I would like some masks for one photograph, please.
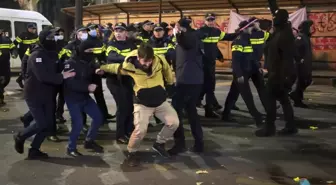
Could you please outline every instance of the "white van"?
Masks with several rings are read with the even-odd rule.
[[[35,23],[37,27],[37,33],[38,33],[43,30],[44,27],[52,25],[43,15],[37,12],[33,11],[20,10],[10,9],[0,8],[0,28],[3,28],[7,36],[11,38],[12,41],[23,32],[27,30],[27,24],[31,23]],[[20,68],[21,66],[21,62],[19,58],[19,57],[16,59],[11,59],[11,68]]]

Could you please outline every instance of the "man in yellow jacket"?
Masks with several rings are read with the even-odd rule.
[[[109,64],[101,66],[97,73],[101,74],[104,72],[122,75],[127,75],[133,78],[134,82],[134,123],[135,128],[128,143],[128,150],[127,163],[131,166],[136,166],[140,162],[137,160],[136,153],[140,146],[140,143],[146,134],[149,122],[149,118],[154,114],[158,118],[166,124],[158,135],[156,143],[153,145],[152,149],[157,152],[162,156],[169,157],[168,153],[165,149],[165,142],[172,137],[179,124],[179,120],[176,112],[173,108],[167,101],[167,93],[165,89],[164,78],[168,85],[172,85],[174,81],[171,68],[170,67],[164,56],[154,54],[153,48],[149,44],[142,43],[137,51],[135,50],[128,55],[123,63]]]

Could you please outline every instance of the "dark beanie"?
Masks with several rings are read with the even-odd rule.
[[[50,34],[55,34],[57,30],[58,29],[56,29],[52,27],[46,27],[46,28],[42,30],[39,34],[39,40],[42,44]]]
[[[178,23],[179,23],[181,27],[185,27],[186,28],[190,27],[190,21],[187,19],[183,18],[179,20]]]
[[[283,25],[287,23],[289,18],[289,14],[287,10],[283,9],[278,9],[275,13],[273,20],[274,27],[275,26],[279,26]]]

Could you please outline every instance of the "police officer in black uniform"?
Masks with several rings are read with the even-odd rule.
[[[149,39],[148,43],[152,46],[155,54],[160,54],[164,55],[169,64],[172,65],[175,61],[175,51],[174,44],[165,34],[165,24],[159,23],[154,25],[154,29],[153,36]]]
[[[250,77],[257,90],[258,94],[263,106],[265,107],[267,102],[266,103],[265,84],[263,74],[263,70],[260,62],[262,58],[263,54],[263,49],[264,43],[268,40],[270,33],[260,30],[259,23],[256,18],[251,18],[248,22],[253,28],[252,32],[250,36],[250,44],[252,45],[253,51],[251,55],[251,72]],[[235,82],[232,82],[227,98],[225,102],[225,107],[222,113],[222,121],[233,121],[230,117],[230,113],[231,109],[235,109],[234,105],[238,99],[239,95],[239,91],[237,87],[235,87]]]
[[[294,106],[303,108],[307,108],[308,106],[302,102],[305,89],[312,83],[312,51],[310,38],[311,36],[310,28],[313,24],[313,23],[310,19],[306,21],[302,22],[298,28],[299,28],[299,32],[297,37],[296,38],[295,42],[297,53],[295,59],[297,74],[297,76],[294,87],[291,93],[290,94],[291,99],[294,101]]]
[[[106,74],[106,83],[108,88],[113,96],[117,106],[116,116],[116,122],[117,126],[116,133],[116,139],[117,143],[122,144],[127,144],[130,136],[133,130],[133,81],[131,77],[112,74]],[[127,39],[126,25],[121,22],[116,24],[113,39],[109,43],[106,52],[107,59],[107,63],[111,64],[116,63],[120,63],[124,62],[125,58],[129,53],[137,48],[133,41]]]
[[[100,36],[98,32],[98,25],[91,24],[89,27],[90,30],[89,33],[88,41],[93,43],[95,46],[95,48],[93,48],[93,52],[95,56],[94,61],[90,61],[94,63],[98,61],[105,61],[105,46],[102,40],[100,40]],[[111,119],[115,118],[116,117],[108,113],[108,109],[106,103],[103,92],[102,80],[101,76],[94,74],[93,75],[93,80],[96,85],[97,85],[97,89],[95,90],[94,95],[96,101],[101,111],[106,122]]]
[[[275,125],[276,115],[276,101],[278,100],[282,106],[286,123],[285,128],[278,132],[281,135],[289,135],[296,134],[298,131],[294,121],[294,115],[292,106],[289,99],[288,93],[291,88],[295,74],[294,55],[295,57],[295,38],[292,31],[291,23],[288,21],[289,15],[287,11],[283,9],[279,9],[275,11],[273,20],[274,32],[265,47],[267,54],[265,56],[267,61],[268,79],[266,86],[267,98],[268,96],[266,110],[267,114],[265,126],[261,129],[256,131],[256,136],[261,137],[267,137],[275,135],[276,129]]]
[[[229,106],[224,109],[226,110],[231,110],[235,103],[240,93],[250,113],[253,117],[257,125],[258,126],[262,126],[262,115],[257,109],[254,102],[252,93],[249,84],[249,80],[251,77],[253,64],[252,63],[253,57],[252,59],[253,49],[250,40],[253,27],[252,25],[248,25],[248,21],[244,21],[239,24],[239,28],[241,31],[236,32],[241,34],[234,40],[231,47],[232,49],[232,67],[233,75],[234,79],[231,88],[234,88],[232,92],[237,92],[239,93],[230,94],[233,96],[231,98],[227,97],[228,105]]]
[[[40,147],[44,140],[50,133],[53,126],[55,115],[55,91],[58,85],[62,84],[64,78],[65,79],[73,76],[76,74],[72,72],[57,73],[56,62],[58,59],[58,55],[56,51],[56,45],[55,38],[56,30],[54,29],[48,28],[40,32],[39,36],[40,44],[36,45],[31,51],[31,55],[28,60],[27,73],[27,77],[24,88],[24,96],[30,111],[32,114],[36,122],[17,134],[14,135],[15,149],[18,153],[22,154],[24,151],[24,143],[26,139],[34,135],[35,136],[28,154],[28,159],[33,159],[48,158],[47,154],[40,151]]]
[[[204,67],[204,92],[206,96],[205,115],[207,117],[218,117],[218,115],[214,112],[217,106],[216,104],[217,100],[214,93],[215,89],[216,81],[215,75],[216,59],[218,55],[217,48],[217,42],[224,40],[233,40],[236,36],[236,34],[228,34],[215,27],[215,23],[216,15],[212,13],[207,13],[205,16],[206,21],[204,26],[199,29],[199,32],[201,36],[204,47],[205,54],[203,59]]]
[[[5,34],[4,29],[0,28],[0,107],[4,106],[6,104],[4,101],[4,88],[9,84],[10,80],[10,72],[11,74],[10,67],[10,57],[12,53],[12,57],[15,58],[17,57],[17,53],[15,45],[12,42]]]
[[[36,25],[33,23],[29,23],[27,26],[27,31],[23,32],[18,36],[16,38],[14,42],[15,45],[18,46],[19,49],[18,50],[19,56],[22,62],[22,60],[26,51],[31,44],[36,44],[34,43],[38,42],[38,38]],[[23,87],[22,79],[23,80],[22,74],[20,74],[16,81],[19,85],[22,89]]]
[[[57,93],[58,95],[57,99],[56,116],[57,123],[65,123],[66,121],[63,116],[64,110],[64,104],[65,104],[62,86],[61,85]],[[57,46],[57,52],[59,53],[67,44],[67,42],[64,37],[64,29],[60,28],[56,28],[58,29],[56,32],[55,39]],[[58,64],[59,69],[58,69],[60,73],[63,69],[62,62],[59,62],[59,66]]]
[[[147,20],[142,23],[142,28],[137,38],[141,40],[146,43],[149,40],[153,33],[153,27],[154,23],[148,20]]]

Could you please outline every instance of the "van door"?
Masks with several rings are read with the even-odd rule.
[[[37,26],[37,33],[39,32],[39,27],[37,25],[37,22],[32,20],[31,21],[27,20],[13,19],[14,27],[14,39],[18,36],[23,32],[27,31],[27,28],[28,24],[33,23]],[[14,61],[10,63],[12,64],[11,68],[21,68],[21,61],[19,57],[17,59],[11,60]]]

